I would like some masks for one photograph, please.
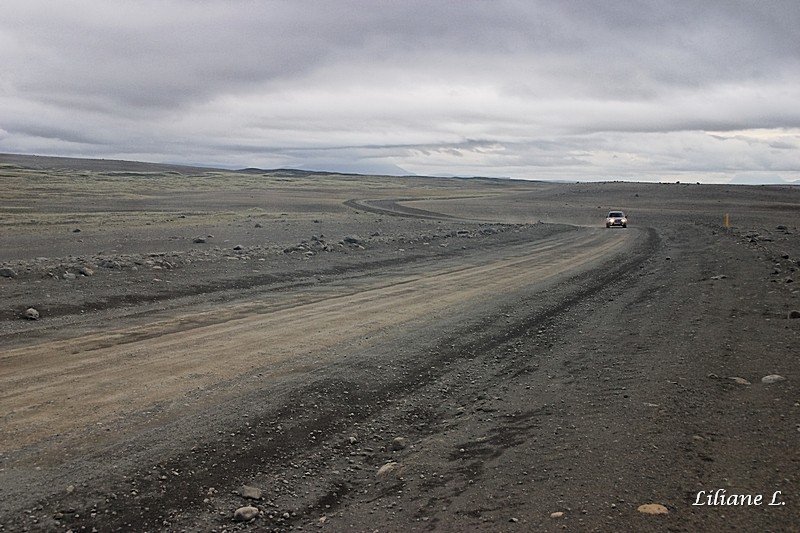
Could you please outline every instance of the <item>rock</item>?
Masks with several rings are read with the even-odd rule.
[[[193,243],[200,244],[202,244],[207,242],[207,239],[204,237],[196,237],[193,239]]]
[[[118,261],[110,259],[101,259],[97,264],[97,266],[103,268],[116,269],[120,269],[121,265]]]
[[[258,488],[246,485],[245,485],[240,488],[239,493],[242,497],[255,500],[259,500],[262,499],[262,490]]]
[[[263,227],[262,224],[258,223],[257,222],[254,226],[254,228],[261,228]]]
[[[554,512],[550,514],[550,518],[555,519],[562,518],[565,514],[564,512],[560,511],[556,512]]]
[[[79,228],[75,228],[74,230],[73,228],[73,233],[80,233],[81,231],[81,229]]]
[[[77,277],[77,275],[73,273],[69,272],[65,272],[62,276],[64,280],[75,280]]]
[[[234,513],[233,520],[237,522],[242,522],[249,521],[257,517],[260,512],[258,508],[251,506],[245,506],[237,509]]]
[[[725,275],[716,275],[709,278],[712,280],[720,280],[725,279],[728,277]]]
[[[790,319],[800,319],[800,310],[790,310],[788,313],[787,318]]]
[[[779,382],[787,380],[786,379],[786,378],[780,375],[774,374],[773,375],[769,375],[765,376],[761,379],[761,382],[765,384],[770,384]]]
[[[638,509],[639,512],[647,514],[668,514],[668,509],[664,506],[660,504],[650,503],[652,504],[644,504],[639,506]]]
[[[237,245],[233,247],[233,250],[238,251],[243,250],[243,246],[241,245]]]
[[[16,271],[9,267],[2,267],[4,268],[0,268],[0,277],[11,278],[15,278],[17,275]]]
[[[740,377],[730,377],[729,379],[740,385],[751,385],[751,383],[745,379]]]
[[[376,476],[379,479],[383,479],[387,478],[392,475],[398,475],[402,467],[399,463],[392,461],[385,464],[377,471]]]
[[[397,437],[392,440],[391,449],[397,451],[405,449],[408,445],[408,439],[401,437]]]
[[[348,235],[348,236],[343,237],[342,242],[346,244],[351,244],[358,245],[363,243],[362,239],[356,235]]]
[[[95,273],[94,272],[91,268],[84,266],[83,266],[78,269],[79,274],[80,274],[87,277],[91,276]]]
[[[29,320],[37,320],[40,318],[40,314],[38,310],[32,307],[27,309],[26,310],[23,314],[23,317]]]

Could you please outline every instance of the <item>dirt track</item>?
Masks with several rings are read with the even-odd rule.
[[[73,193],[68,212],[53,197],[32,206],[24,191],[4,202],[3,239],[12,244],[0,259],[19,275],[0,280],[8,305],[0,358],[0,531],[158,530],[487,531],[792,531],[800,519],[798,354],[800,322],[786,316],[800,305],[793,284],[797,263],[800,192],[790,188],[619,184],[569,185],[482,181],[279,176],[258,183],[246,175],[214,175],[219,185],[190,176],[192,205],[176,204],[171,191],[148,190],[142,210],[126,211],[116,228],[112,196],[105,207],[78,202],[84,187],[64,167],[47,178]],[[785,505],[738,507],[691,505],[701,490],[778,496]],[[606,205],[633,212],[628,230],[605,230],[600,213]],[[261,511],[253,522],[233,522],[233,510],[250,503]],[[43,311],[41,321],[12,318],[34,303]],[[87,263],[95,266],[91,276],[62,277]],[[651,516],[637,509],[653,502],[669,513]],[[260,500],[240,496],[242,485],[260,488]],[[214,234],[210,247],[192,242],[193,236]],[[721,227],[723,212],[734,213],[734,228]],[[777,383],[760,383],[770,373],[787,378]],[[118,268],[96,267],[103,259],[117,261]],[[37,216],[49,223],[33,227],[27,221]]]

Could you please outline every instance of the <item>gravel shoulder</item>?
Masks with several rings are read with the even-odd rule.
[[[0,266],[15,274],[1,278],[0,363],[0,531],[290,531],[791,531],[800,520],[798,319],[789,318],[800,308],[795,280],[800,254],[800,192],[791,187],[735,187],[664,184],[575,184],[212,172],[199,169],[83,168],[0,162],[14,193],[0,203]],[[763,495],[762,505],[692,505],[722,488],[726,494]],[[632,216],[628,230],[602,229],[602,211],[620,207]],[[259,515],[235,522],[234,511],[252,505]],[[30,306],[42,313],[38,321],[18,318]]]

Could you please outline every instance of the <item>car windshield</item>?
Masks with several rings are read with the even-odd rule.
[[[621,212],[610,212],[608,216],[610,218],[619,218],[624,217],[624,214]]]

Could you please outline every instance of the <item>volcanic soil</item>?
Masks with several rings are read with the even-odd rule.
[[[553,183],[506,180],[362,176],[292,171],[232,171],[134,163],[0,155],[0,476],[0,531],[494,531],[797,531],[800,524],[800,187],[622,183]],[[614,208],[629,214],[628,228],[604,228],[604,214]]]

